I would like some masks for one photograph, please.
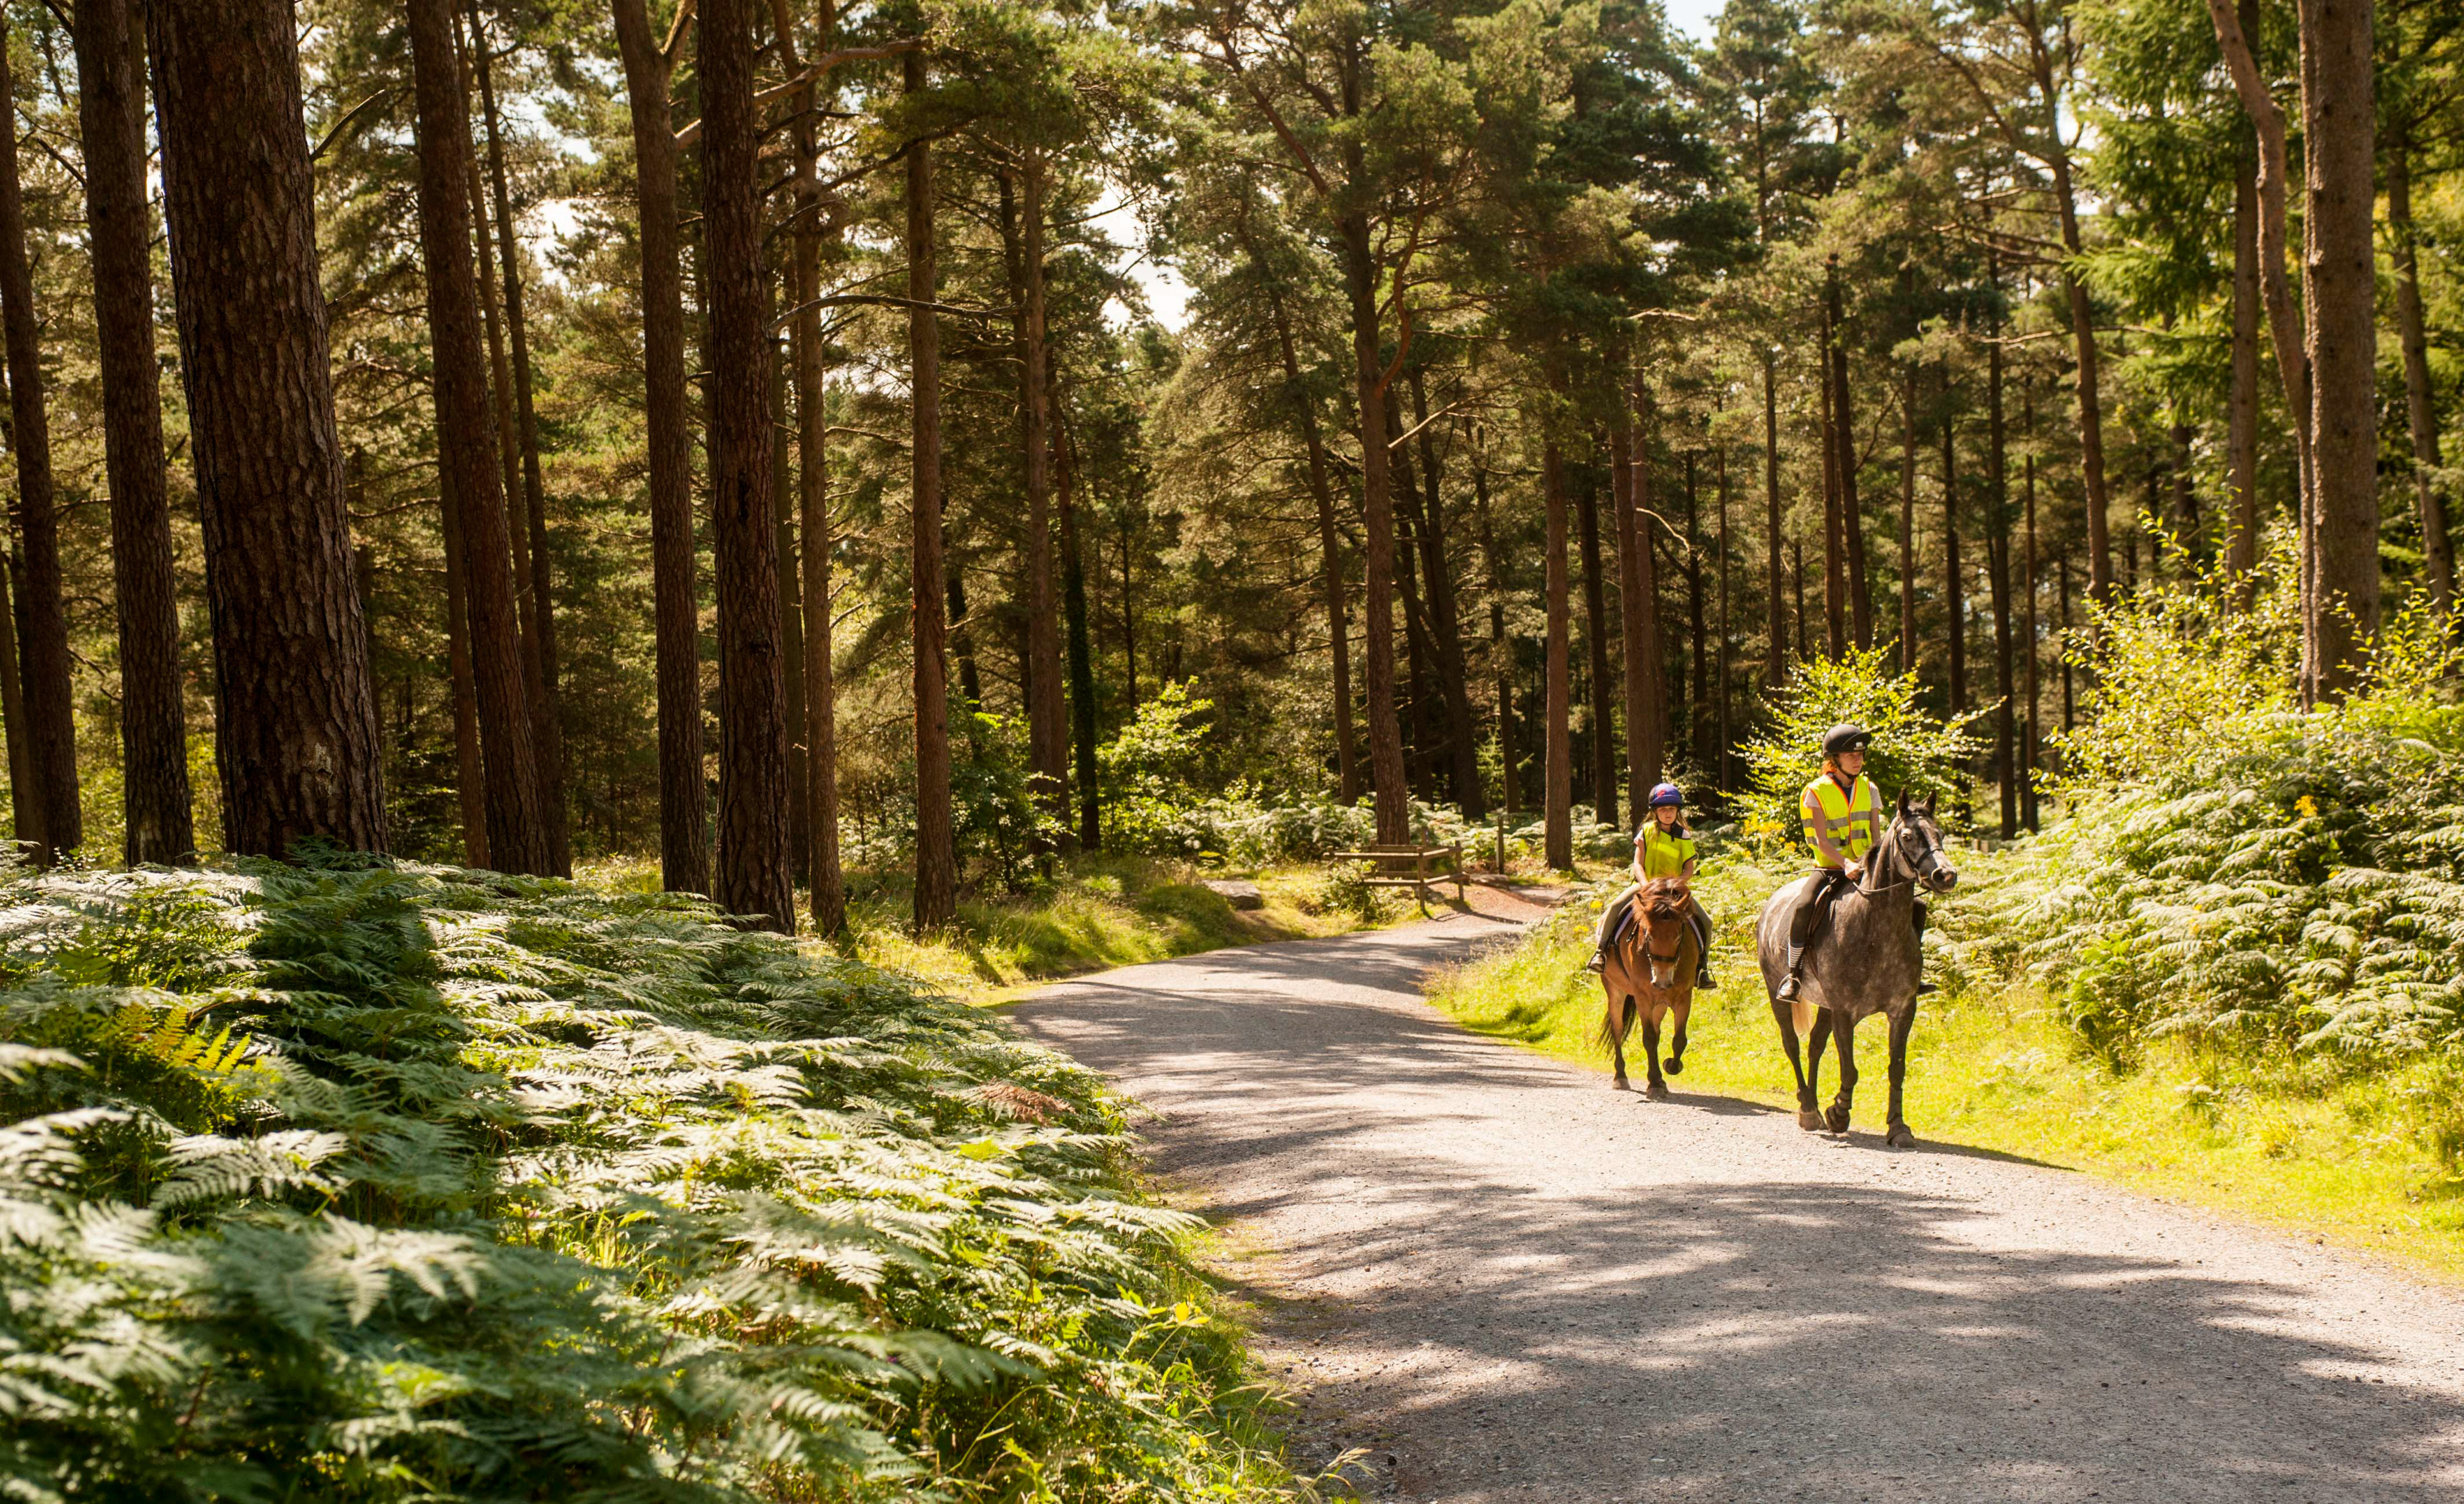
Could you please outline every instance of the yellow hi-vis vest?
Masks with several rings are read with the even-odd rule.
[[[1824,855],[1816,837],[1825,833],[1849,861],[1859,861],[1879,840],[1883,825],[1878,795],[1862,773],[1856,777],[1853,788],[1844,793],[1831,774],[1824,774],[1806,785],[1801,805],[1805,840],[1818,865],[1837,865]]]

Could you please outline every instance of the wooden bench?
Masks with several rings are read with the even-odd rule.
[[[1371,887],[1412,888],[1423,908],[1427,905],[1432,884],[1454,883],[1457,903],[1463,902],[1465,879],[1463,874],[1462,848],[1460,842],[1448,845],[1377,844],[1363,850],[1333,852],[1331,860],[1359,861],[1370,864],[1375,874],[1363,880]],[[1443,869],[1431,871],[1431,863],[1442,860]],[[1407,873],[1400,870],[1407,862],[1411,870]]]

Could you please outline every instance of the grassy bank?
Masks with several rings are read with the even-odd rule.
[[[1417,912],[1410,904],[1364,886],[1353,869],[1303,863],[1246,869],[1220,869],[1134,855],[1092,854],[1057,861],[1052,877],[1016,894],[964,897],[954,929],[921,938],[911,933],[912,889],[906,873],[855,872],[849,875],[849,933],[837,948],[851,959],[912,977],[960,1000],[985,1004],[1045,980],[1265,941],[1327,936],[1389,923]],[[657,887],[656,866],[637,861],[604,864],[585,875],[596,884],[647,894]],[[1202,883],[1226,877],[1256,882],[1265,906],[1242,911]]]
[[[2035,986],[1965,977],[1953,963],[1936,965],[1946,992],[1928,999],[1911,1044],[1906,1112],[1921,1140],[2010,1153],[2237,1214],[2296,1233],[2393,1257],[2442,1277],[2464,1280],[2464,1194],[2440,1126],[2452,1112],[2457,1086],[2430,1059],[2392,1071],[2280,1048],[2242,1056],[2176,1039],[2152,1041],[2122,1062],[2092,1054]],[[1431,986],[1432,1001],[1472,1029],[1606,1069],[1595,1036],[1602,1008],[1597,981],[1580,970],[1595,910],[1577,904],[1515,948],[1443,975]],[[1752,911],[1784,876],[1727,862],[1703,887],[1722,930],[1715,956],[1723,988],[1695,1001],[1686,1069],[1673,1086],[1793,1108],[1793,1082],[1749,948]],[[1882,1031],[1860,1031],[1858,1128],[1879,1130],[1884,1098]],[[1954,940],[1963,895],[1937,905]],[[1993,881],[1992,862],[1963,856],[1971,878]],[[1837,1072],[1826,1068],[1826,1101]]]
[[[1095,1078],[903,976],[724,925],[693,902],[451,870],[248,864],[205,872],[0,877],[0,1492],[24,1499],[294,1497],[378,1502],[536,1497],[678,1501],[1093,1498],[1265,1500],[1290,1492],[1240,1345],[1189,1255],[1198,1224],[1145,1196],[1113,1102]]]

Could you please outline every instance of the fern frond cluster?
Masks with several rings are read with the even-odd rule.
[[[728,927],[699,903],[451,870],[333,864],[207,872],[8,876],[0,897],[0,1492],[23,1499],[748,1499],[1266,1496],[1284,1478],[1254,1428],[1236,1349],[1178,1250],[1191,1221],[1133,1192],[1116,1112],[1089,1075],[897,977]]]

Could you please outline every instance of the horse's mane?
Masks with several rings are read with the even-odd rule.
[[[1672,876],[1652,880],[1644,885],[1639,902],[1660,917],[1670,917],[1686,912],[1690,906],[1690,889],[1683,877]]]

